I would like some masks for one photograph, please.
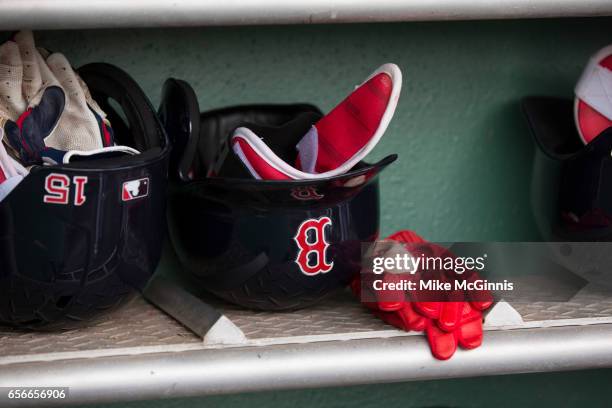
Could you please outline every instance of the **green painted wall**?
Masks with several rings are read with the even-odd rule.
[[[328,110],[380,63],[391,61],[400,65],[404,73],[404,90],[394,121],[372,159],[397,151],[401,159],[383,175],[382,231],[387,234],[398,228],[413,228],[431,240],[527,240],[539,238],[529,211],[529,184],[532,148],[518,105],[519,98],[529,94],[572,95],[572,88],[589,54],[612,40],[612,19],[534,21],[418,23],[394,24],[96,31],[39,33],[39,44],[64,52],[74,65],[101,60],[117,64],[131,73],[142,84],[156,106],[163,80],[169,76],[185,79],[195,87],[203,109],[253,102],[313,102]],[[499,406],[574,406],[584,402],[591,406],[605,406],[604,391],[612,380],[611,370],[578,373],[517,376],[310,391],[301,391],[129,405],[137,407],[245,406],[427,406],[492,406],[491,399]]]
[[[39,43],[64,52],[75,65],[100,60],[115,63],[128,71],[142,84],[156,106],[164,79],[171,76],[187,80],[195,87],[203,109],[250,102],[314,102],[326,110],[332,107],[381,63],[393,61],[402,67],[405,80],[399,107],[388,132],[372,158],[393,152],[400,153],[400,160],[383,174],[382,233],[389,233],[399,228],[413,228],[431,240],[525,240],[537,238],[528,205],[531,146],[517,103],[522,96],[537,93],[571,96],[574,83],[589,55],[612,39],[612,25],[609,19],[534,21],[425,23],[350,25],[95,31],[38,33]]]

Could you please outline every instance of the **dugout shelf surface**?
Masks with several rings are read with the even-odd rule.
[[[69,401],[57,401],[55,406],[90,403],[178,397],[269,390],[489,375],[612,367],[612,298],[587,287],[568,302],[539,302],[511,305],[521,316],[521,321],[506,321],[487,316],[484,345],[476,350],[460,351],[449,361],[437,361],[432,357],[422,334],[398,331],[383,323],[358,304],[347,291],[339,293],[315,307],[291,313],[270,313],[246,311],[218,302],[214,304],[244,332],[246,339],[241,344],[210,345],[140,297],[118,310],[85,328],[55,333],[36,333],[0,328],[0,387],[70,386]],[[12,400],[6,406],[27,406],[22,402]],[[54,402],[41,401],[39,406],[53,406]]]

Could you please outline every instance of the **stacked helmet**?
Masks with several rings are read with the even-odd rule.
[[[59,328],[70,327],[73,323],[93,318],[119,304],[144,287],[159,261],[165,225],[165,203],[167,164],[169,145],[164,130],[144,93],[126,73],[111,65],[98,63],[84,66],[77,71],[96,101],[107,114],[119,143],[136,148],[142,153],[138,155],[100,158],[57,165],[33,167],[28,175],[0,204],[0,323],[22,327],[38,328],[42,327]]]
[[[523,100],[523,108],[536,144],[532,185],[532,205],[537,224],[544,239],[550,241],[612,241],[612,191],[607,187],[612,180],[612,128],[608,128],[586,145],[581,142],[573,122],[572,101],[558,98],[540,97],[530,97]]]
[[[254,105],[233,107],[200,113],[195,93],[186,82],[170,78],[165,84],[159,114],[174,145],[169,174],[174,181],[168,204],[169,234],[182,268],[197,285],[228,301],[251,309],[266,310],[298,309],[314,303],[337,289],[345,287],[360,269],[361,244],[377,239],[379,226],[379,199],[378,174],[397,157],[392,155],[373,165],[361,162],[347,173],[313,180],[262,180],[251,177],[240,163],[235,167],[228,152],[228,137],[237,127],[246,126],[274,136],[276,151],[283,151],[283,133],[304,133],[321,117],[320,111],[312,105]]]
[[[531,186],[532,207],[535,220],[543,240],[547,242],[554,261],[585,280],[580,284],[588,282],[594,285],[601,294],[603,290],[612,290],[609,267],[612,257],[612,195],[609,186],[612,181],[612,127],[604,130],[587,144],[583,144],[574,125],[571,100],[551,97],[528,97],[522,103],[536,145]]]
[[[523,102],[523,108],[536,144],[536,151],[533,184],[533,203],[537,222],[546,240],[575,241],[612,241],[612,194],[608,186],[612,179],[612,100],[609,95],[612,84],[612,46],[607,46],[595,53],[588,62],[574,89],[575,100],[545,97],[528,97]]]

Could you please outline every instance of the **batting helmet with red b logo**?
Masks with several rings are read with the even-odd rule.
[[[282,137],[286,125],[308,128],[322,113],[312,105],[257,105],[221,109],[200,114],[195,94],[186,82],[169,79],[165,84],[160,116],[174,145],[169,173],[176,183],[168,203],[169,234],[182,267],[197,284],[220,297],[245,307],[263,310],[277,310],[301,308],[314,303],[333,291],[346,286],[354,275],[360,271],[361,244],[378,238],[379,208],[378,173],[396,159],[391,155],[374,165],[362,163],[346,174],[317,180],[266,181],[244,176],[242,164],[231,169],[224,157],[228,153],[227,140],[232,131],[247,122],[254,126],[273,126]]]

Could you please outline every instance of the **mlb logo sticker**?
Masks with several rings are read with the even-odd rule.
[[[129,201],[141,198],[148,196],[149,188],[149,178],[144,178],[125,182],[123,183],[122,196],[122,201]]]

